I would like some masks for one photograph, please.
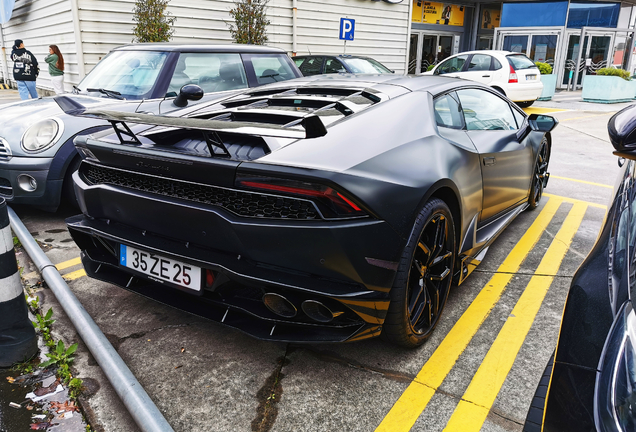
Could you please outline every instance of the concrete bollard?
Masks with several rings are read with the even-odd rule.
[[[37,351],[37,340],[33,326],[28,317],[28,311],[16,260],[6,201],[4,198],[0,198],[0,367],[8,367],[15,363],[29,359],[34,356]]]

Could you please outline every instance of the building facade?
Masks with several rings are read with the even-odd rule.
[[[346,54],[371,56],[398,73],[405,73],[410,25],[410,3],[406,0],[396,3],[368,0],[270,0],[267,13],[270,24],[268,29],[269,45],[286,50],[290,55],[315,53],[328,54]],[[113,48],[131,42],[133,38],[133,16],[134,0],[16,0],[11,20],[1,27],[2,63],[2,76],[12,80],[10,53],[15,39],[22,39],[29,50],[42,61],[48,53],[48,45],[55,44],[59,46],[66,62],[65,86],[68,91]],[[228,44],[233,42],[227,24],[231,19],[228,11],[234,6],[232,0],[170,0],[168,11],[177,18],[172,42]],[[350,18],[355,20],[354,40],[345,42],[339,39],[340,18]],[[46,66],[42,68],[37,82],[40,88],[52,89]]]
[[[553,65],[561,88],[574,87],[570,72],[594,73],[599,67],[612,66],[633,69],[631,59],[634,52],[634,23],[636,16],[632,3],[568,0],[497,2],[461,1],[445,3],[414,0],[270,0],[267,13],[270,23],[268,30],[269,45],[284,49],[290,54],[338,54],[365,55],[375,58],[397,73],[420,73],[452,54],[472,49],[501,49],[523,52],[535,61],[543,61]],[[0,44],[2,48],[0,77],[12,80],[10,52],[15,39],[22,39],[28,49],[42,61],[47,54],[49,44],[57,44],[66,58],[65,84],[68,91],[113,48],[132,41],[134,0],[16,0],[11,20],[0,27]],[[167,9],[176,19],[173,41],[186,43],[199,42],[226,44],[232,42],[228,26],[233,0],[171,0]],[[355,40],[345,42],[339,38],[341,18],[355,19]],[[47,68],[43,67],[37,84],[41,88],[52,88]]]

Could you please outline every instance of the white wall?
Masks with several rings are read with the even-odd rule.
[[[48,64],[43,61],[48,54],[48,45],[57,44],[64,57],[67,85],[67,89],[72,88],[68,81],[78,80],[78,69],[72,18],[69,0],[17,0],[10,21],[2,25],[3,36],[8,68],[9,79],[13,80],[12,69],[13,63],[10,59],[11,50],[15,39],[23,39],[26,48],[34,54],[38,60],[41,72],[37,80],[38,86],[45,88],[52,89],[48,68]]]
[[[346,54],[371,56],[397,72],[403,73],[407,50],[407,38],[409,22],[409,0],[398,4],[369,0],[298,0],[298,13],[297,40],[298,54],[343,54],[343,41],[337,39],[341,17],[356,19],[355,40],[347,42]],[[17,0],[12,19],[3,26],[4,44],[8,54],[15,38],[22,38],[28,48],[43,62],[49,44],[58,44],[65,58],[66,66],[65,82],[68,90],[80,80],[70,0]],[[78,0],[78,10],[81,45],[84,57],[84,68],[87,74],[112,48],[132,42],[134,23],[132,19],[134,0]],[[233,7],[233,0],[171,0],[167,9],[177,18],[172,41],[185,43],[204,42],[223,44],[233,43],[227,24],[230,20],[229,10]],[[271,23],[268,30],[269,45],[292,52],[292,0],[269,0],[268,17]],[[51,88],[47,68],[43,66],[37,86]],[[12,62],[8,61],[10,79]]]
[[[344,54],[344,43],[338,37],[341,18],[355,19],[355,39],[346,43],[346,54],[371,56],[398,73],[403,73],[406,62],[408,31],[410,25],[409,10],[409,0],[405,0],[397,4],[391,4],[383,1],[361,0],[297,0],[297,54]],[[269,15],[271,23],[269,33],[270,45],[279,46],[291,53],[292,47],[292,0],[270,0],[270,8]]]

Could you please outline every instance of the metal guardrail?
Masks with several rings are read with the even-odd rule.
[[[8,208],[10,222],[12,229],[35,264],[90,351],[102,369],[118,395],[137,424],[143,432],[174,432],[172,428],[168,423],[124,362],[70,289],[55,267],[37,244],[22,222],[12,209]]]

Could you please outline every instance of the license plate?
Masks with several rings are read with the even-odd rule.
[[[196,291],[201,291],[201,268],[169,258],[136,249],[132,247],[120,244],[120,265],[129,268],[146,275],[151,279],[161,283],[166,282]]]
[[[536,80],[537,76],[538,75],[526,75],[526,80]]]

